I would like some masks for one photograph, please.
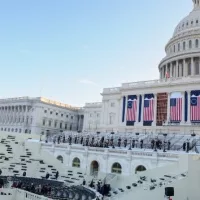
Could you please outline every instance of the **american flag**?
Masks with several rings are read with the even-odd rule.
[[[153,95],[144,95],[146,96],[144,100],[144,106],[143,117],[143,121],[153,121],[154,119],[154,102]]]
[[[127,121],[135,122],[137,117],[137,96],[133,95],[129,96],[128,95],[128,99],[127,114]]]
[[[170,121],[175,122],[180,122],[182,119],[182,97],[172,98],[171,96],[170,101]]]
[[[192,95],[191,98],[191,103],[190,107],[191,105],[190,109],[191,121],[200,121],[200,96],[196,96]]]

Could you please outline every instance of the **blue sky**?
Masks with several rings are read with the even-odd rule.
[[[8,0],[1,1],[0,10],[0,67],[1,71],[0,98],[23,96],[43,96],[55,100],[74,105],[81,106],[86,102],[101,101],[101,97],[100,92],[106,87],[112,87],[119,86],[123,82],[130,82],[155,79],[159,77],[157,66],[161,59],[165,56],[164,47],[172,35],[174,29],[178,22],[190,12],[192,8],[192,0],[91,0]]]

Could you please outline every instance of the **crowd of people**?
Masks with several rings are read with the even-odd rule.
[[[110,185],[105,183],[105,181],[102,182],[101,180],[98,180],[96,184],[92,179],[88,186],[91,188],[95,189],[98,193],[102,195],[102,200],[104,196],[108,195],[109,191],[111,190]],[[86,182],[84,178],[82,185],[85,186],[86,184]],[[97,196],[97,199],[100,200],[100,197]]]
[[[52,189],[50,184],[46,185],[40,185],[42,184],[36,185],[33,183],[30,184],[30,185],[26,183],[24,183],[20,181],[16,182],[13,182],[12,186],[10,187],[15,188],[22,189],[29,192],[34,193],[41,195],[47,196],[51,194]]]
[[[95,135],[95,134],[90,135],[75,133],[77,134],[70,134],[66,135],[66,134],[55,135],[51,138],[53,143],[56,144],[64,143],[73,144],[80,144],[84,146],[96,147],[109,148],[117,148],[115,147],[122,148],[126,148],[130,150],[134,148],[139,148],[144,149],[142,148],[148,149],[152,149],[155,151],[159,150],[163,150],[163,152],[166,152],[167,150],[171,150],[172,145],[170,139],[163,138],[161,139],[157,137],[152,138],[148,139],[148,141],[145,139],[148,137],[140,137],[140,138],[136,136],[134,137],[121,137],[123,136],[114,137],[114,134],[110,134],[100,136],[99,134]],[[182,144],[180,146],[178,150],[183,149],[184,151],[189,152],[190,148],[190,144],[189,139]],[[50,141],[50,137],[46,137],[46,142]]]

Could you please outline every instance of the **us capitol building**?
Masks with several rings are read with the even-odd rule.
[[[200,131],[199,122],[200,124],[200,102],[198,97],[200,94],[200,2],[196,0],[193,0],[194,7],[192,11],[189,15],[179,22],[175,29],[172,37],[166,45],[165,48],[166,55],[160,62],[158,68],[160,76],[160,79],[156,80],[151,80],[139,82],[123,83],[121,87],[111,88],[105,88],[102,93],[103,101],[99,103],[86,104],[84,114],[84,129],[89,130],[98,128],[105,131],[119,131],[126,132],[134,130],[174,131],[175,132],[196,131]],[[101,115],[101,121],[96,120],[99,112]]]
[[[53,133],[68,130],[85,131],[89,132],[98,131],[113,131],[118,132],[149,131],[156,132],[160,131],[175,132],[192,132],[190,131],[200,132],[200,58],[200,4],[198,0],[193,0],[194,8],[176,27],[172,37],[165,47],[166,56],[160,62],[158,68],[160,75],[159,80],[151,80],[139,82],[123,83],[121,87],[111,88],[104,88],[102,94],[102,102],[96,103],[86,103],[84,108],[77,108],[40,97],[36,98],[31,98],[27,97],[21,98],[4,99],[0,100],[0,130],[14,132],[36,133],[40,134],[48,131]]]

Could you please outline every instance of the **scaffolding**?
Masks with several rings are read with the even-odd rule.
[[[158,126],[162,126],[165,121],[167,121],[167,105],[168,97],[167,93],[158,93],[157,98],[157,121],[156,125]]]

